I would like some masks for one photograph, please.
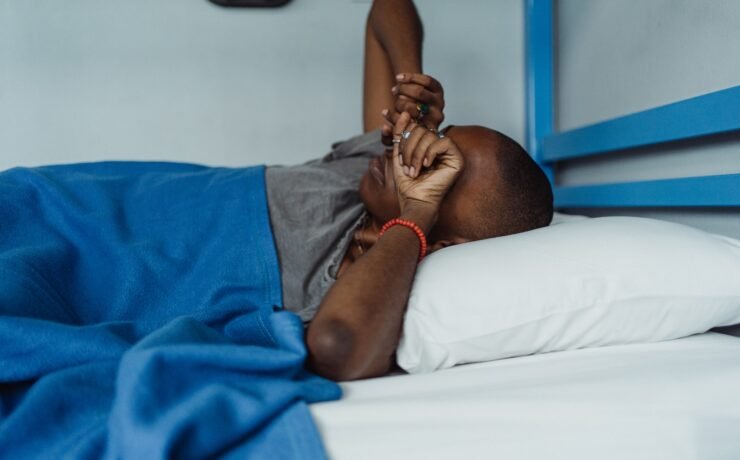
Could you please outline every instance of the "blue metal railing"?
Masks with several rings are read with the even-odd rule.
[[[553,72],[553,20],[552,13],[553,5],[551,1],[526,0],[526,71],[527,77],[526,92],[527,116],[526,129],[527,149],[536,161],[542,165],[543,157],[543,139],[552,134],[554,129]],[[552,171],[547,166],[543,165],[548,178],[553,181]]]
[[[564,208],[582,208],[595,207],[599,208],[618,207],[733,207],[740,206],[740,174],[717,175],[608,184],[562,187],[555,187],[558,206]]]
[[[733,87],[605,121],[581,128],[558,133],[554,132],[554,45],[553,0],[526,0],[527,124],[527,147],[533,157],[545,170],[552,183],[557,184],[552,169],[558,162],[670,142],[699,138],[726,133],[740,132],[740,86]],[[740,174],[721,175],[563,187],[554,184],[555,208],[650,207],[740,207]]]
[[[740,85],[730,88],[617,118],[607,121],[561,133],[546,135],[541,155],[543,161],[549,162],[608,153],[614,151],[740,130]]]

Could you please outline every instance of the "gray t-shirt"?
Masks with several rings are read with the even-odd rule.
[[[268,204],[271,223],[280,265],[284,308],[297,313],[306,323],[314,317],[327,291],[336,279],[338,269],[349,246],[352,242],[354,232],[364,218],[365,210],[358,192],[360,179],[367,169],[369,159],[385,151],[378,131],[373,131],[332,145],[332,151],[321,159],[294,166],[269,166],[265,173]]]

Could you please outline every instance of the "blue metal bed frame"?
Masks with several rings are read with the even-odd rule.
[[[526,8],[527,148],[534,158],[545,170],[553,185],[556,208],[665,207],[740,207],[740,174],[731,174],[581,186],[558,186],[553,173],[553,166],[562,161],[593,156],[601,156],[647,146],[740,131],[740,85],[627,115],[566,132],[554,132],[554,33],[553,0],[526,0]]]

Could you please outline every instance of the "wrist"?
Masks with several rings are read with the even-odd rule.
[[[409,220],[417,224],[427,236],[436,222],[438,212],[437,207],[430,204],[422,203],[410,203],[404,207],[399,218]]]
[[[394,76],[401,74],[419,74],[423,73],[422,70],[421,62],[417,59],[405,57],[399,62],[392,62],[393,72]],[[393,83],[397,84],[398,82]]]

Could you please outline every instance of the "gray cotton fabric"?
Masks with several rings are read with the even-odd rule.
[[[320,159],[293,166],[268,166],[265,173],[268,204],[271,223],[280,265],[284,308],[297,313],[305,323],[313,319],[324,296],[336,279],[336,275],[345,253],[352,241],[354,231],[360,224],[365,213],[358,191],[360,179],[367,169],[369,160],[385,150],[379,131],[373,131],[332,145],[332,151]]]

